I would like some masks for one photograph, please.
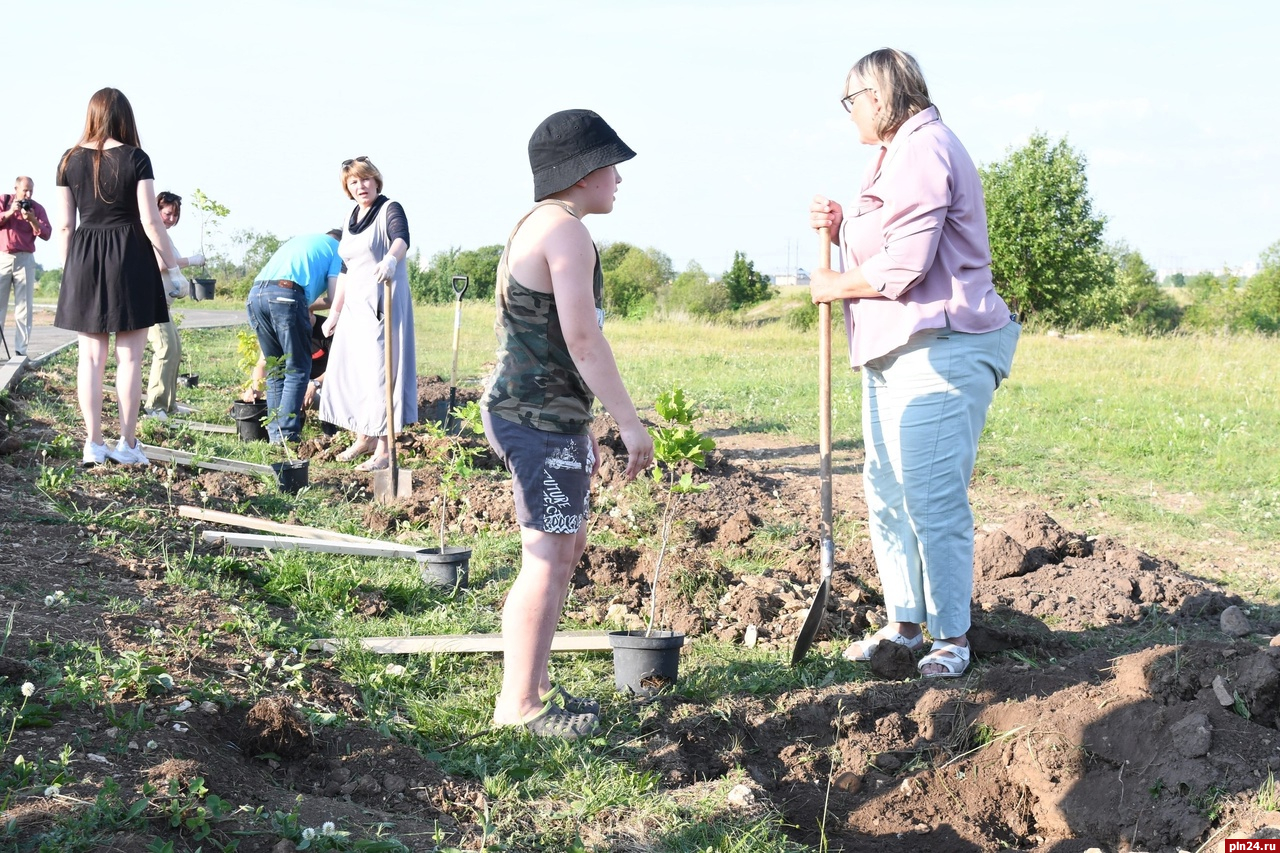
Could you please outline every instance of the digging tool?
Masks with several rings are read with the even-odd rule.
[[[469,286],[469,277],[465,275],[454,275],[451,281],[451,285],[456,297],[455,302],[455,313],[452,348],[452,360],[448,404],[442,422],[445,430],[449,431],[452,426],[454,417],[453,412],[456,402],[456,379],[460,331],[462,312],[462,299]]]
[[[831,303],[819,303],[819,467],[821,502],[820,542],[821,558],[821,575],[819,587],[810,606],[798,637],[791,661],[792,666],[796,666],[804,659],[820,626],[829,599],[834,557],[834,546],[832,534],[832,474],[831,461],[832,443],[831,418]],[[829,228],[819,230],[820,269],[831,269],[831,242]]]
[[[389,278],[384,284],[384,366],[386,397],[387,436],[389,457],[388,467],[374,472],[374,500],[381,502],[390,502],[402,497],[407,497],[414,491],[411,471],[399,469],[394,420],[393,322],[393,279]]]

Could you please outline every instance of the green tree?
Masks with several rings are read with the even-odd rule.
[[[992,252],[992,273],[997,289],[1018,312],[1051,324],[1080,325],[1081,308],[1093,291],[1110,287],[1109,268],[1101,245],[1106,219],[1093,213],[1085,172],[1086,160],[1069,146],[1065,138],[1053,144],[1046,135],[1037,131],[1023,148],[1010,151],[1005,159],[981,170]]]
[[[222,283],[221,289],[238,300],[245,299],[258,273],[284,241],[270,232],[256,232],[249,228],[232,235],[232,246],[240,258],[238,262],[228,256],[216,253],[207,258],[204,271]]]
[[[757,272],[753,264],[742,251],[735,251],[734,260],[730,269],[722,277],[731,309],[735,310],[769,299],[772,295],[769,278]]]
[[[617,316],[630,317],[644,316],[654,306],[659,290],[668,284],[672,276],[672,262],[668,256],[654,248],[643,251],[631,245],[619,261],[614,247],[625,244],[615,243],[608,246],[601,256],[604,279],[605,306],[608,312]],[[612,268],[604,268],[604,258],[608,253]]]
[[[1212,332],[1235,332],[1253,329],[1255,324],[1249,313],[1244,291],[1239,278],[1225,270],[1220,276],[1202,272],[1187,279],[1187,288],[1194,300],[1183,312],[1182,326]]]
[[[1280,330],[1280,240],[1261,252],[1259,271],[1249,279],[1244,297],[1245,302],[1257,328],[1265,331],[1274,332]]]
[[[225,206],[206,195],[199,187],[192,192],[192,206],[197,210],[200,221],[200,253],[206,256],[206,233],[212,234],[216,233],[220,220],[228,216],[231,211]]]
[[[1145,261],[1141,254],[1123,242],[1106,248],[1108,276],[1113,286],[1095,289],[1088,294],[1079,314],[1081,325],[1096,325],[1143,333],[1169,332],[1177,326],[1182,312],[1170,295],[1160,289],[1155,272]]]
[[[1163,286],[1180,288],[1185,286],[1186,282],[1185,276],[1181,272],[1177,272],[1166,277],[1162,283]]]
[[[620,241],[612,243],[602,243],[598,246],[601,262],[602,270],[607,273],[616,269],[631,251],[639,251],[638,247],[625,242]]]
[[[709,276],[696,261],[691,261],[685,270],[662,292],[661,301],[663,310],[668,314],[686,313],[699,318],[713,317],[729,310],[729,299],[727,290],[723,281],[711,282]]]
[[[464,299],[489,299],[493,297],[497,270],[503,249],[500,243],[472,250],[464,250],[454,247],[435,253],[424,268],[418,256],[411,257],[408,261],[408,271],[411,292],[415,301],[427,303],[451,303],[456,297],[452,289],[452,276],[457,275],[467,275],[471,281]]]

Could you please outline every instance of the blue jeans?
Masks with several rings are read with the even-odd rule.
[[[255,282],[250,292],[246,305],[250,326],[254,331],[263,354],[269,359],[283,359],[283,370],[268,363],[267,380],[268,431],[272,444],[284,440],[299,441],[303,422],[302,409],[306,386],[310,379],[311,363],[311,325],[305,291],[296,285],[290,288],[267,282]]]
[[[863,368],[865,465],[864,484],[872,543],[890,622],[926,623],[933,638],[958,638],[969,630],[973,575],[974,530],[968,488],[976,458],[977,446],[995,390],[1009,374],[1021,327],[1015,322],[985,334],[964,334],[941,328],[918,333],[897,350],[868,362]]]

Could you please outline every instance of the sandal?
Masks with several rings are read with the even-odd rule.
[[[356,470],[369,472],[388,469],[390,466],[390,460],[389,456],[382,456],[380,457],[373,457],[356,466]]]
[[[970,648],[935,640],[932,645],[930,651],[918,662],[917,666],[924,678],[955,678],[964,674],[970,662]],[[923,673],[923,667],[930,664],[941,666],[947,671],[934,673]]]
[[[599,727],[599,718],[593,714],[574,714],[548,700],[543,708],[531,716],[522,720],[520,725],[536,737],[554,737],[570,740],[575,740],[593,735]]]
[[[539,698],[545,703],[555,701],[558,697],[560,707],[571,714],[587,714],[599,717],[601,707],[599,701],[594,698],[573,696],[559,684],[552,684],[551,688]]]
[[[886,627],[851,644],[845,651],[843,655],[845,659],[857,662],[863,662],[870,661],[875,650],[881,642],[891,642],[905,647],[909,650],[914,652],[922,648],[924,643],[923,632],[910,639]]]
[[[347,462],[352,461],[361,456],[367,455],[373,452],[376,447],[376,440],[372,440],[367,442],[356,442],[351,445],[345,450],[338,454],[336,458],[338,461]]]

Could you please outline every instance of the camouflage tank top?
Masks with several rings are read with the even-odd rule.
[[[509,237],[497,270],[495,292],[497,311],[495,330],[498,340],[497,363],[487,382],[481,405],[493,416],[540,430],[565,434],[587,434],[592,419],[591,412],[594,396],[574,365],[564,338],[553,294],[531,290],[518,283],[510,274],[508,259],[511,242],[519,228],[533,211],[546,204],[556,204],[568,210],[567,206],[557,201],[547,201],[533,207],[516,225]],[[603,323],[603,277],[598,249],[593,277],[593,297],[598,316]]]

